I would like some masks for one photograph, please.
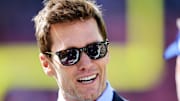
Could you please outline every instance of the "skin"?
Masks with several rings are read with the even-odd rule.
[[[175,70],[176,74],[175,72],[176,86],[177,92],[177,96],[179,100],[177,101],[180,101],[180,54],[178,57],[177,55],[176,62],[176,72]],[[180,31],[180,19],[179,17],[176,21],[176,24],[179,31]],[[180,48],[180,46],[177,47]]]
[[[180,101],[180,56],[178,56],[176,60],[176,69],[175,73],[176,71],[175,75],[176,83],[177,95],[179,100],[177,101]]]
[[[55,78],[59,87],[59,100],[62,101],[93,101],[97,99],[102,93],[104,90],[106,86],[106,67],[109,60],[109,53],[103,58],[96,60],[92,60],[83,52],[81,55],[80,61],[76,64],[71,66],[65,66],[61,64],[57,56],[55,54],[52,58],[51,62],[45,55],[41,54],[40,55],[40,59],[43,69],[46,74]],[[83,20],[79,20],[72,22],[58,24],[54,24],[52,25],[50,30],[51,36],[53,43],[52,48],[52,52],[54,53],[58,51],[67,49],[71,47],[75,47],[80,48],[85,46],[90,43],[94,42],[101,41],[103,40],[98,29],[96,21],[92,18],[91,19]],[[79,83],[77,80],[84,77],[90,76],[93,75],[97,75],[97,77],[93,82],[86,84]]]

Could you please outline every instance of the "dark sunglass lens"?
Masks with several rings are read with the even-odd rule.
[[[101,43],[100,47],[99,45],[100,51],[99,58],[104,57],[106,55],[107,51],[107,45],[106,45],[103,43]]]
[[[105,44],[103,43],[93,43],[95,44],[88,45],[87,50],[87,55],[92,59],[97,59],[101,58],[105,56],[107,52],[107,48]]]
[[[63,65],[67,65],[67,66],[75,64],[78,60],[79,58],[79,50],[74,48],[72,49],[70,49],[63,51],[60,52],[59,55],[58,54],[60,60]]]

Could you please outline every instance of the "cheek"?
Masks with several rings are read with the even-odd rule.
[[[110,58],[109,51],[105,57],[105,61],[106,65],[110,62],[109,61]]]
[[[103,66],[106,66],[109,62],[109,56],[110,58],[109,53],[110,52],[108,52],[105,57],[102,58],[98,60],[94,60],[98,63],[95,63]]]
[[[109,62],[109,53],[107,53],[107,55],[102,59],[101,63],[102,67],[106,68],[106,67]]]
[[[106,71],[107,65],[109,61],[109,58],[108,53],[106,56],[98,61],[97,62],[99,69],[103,77],[106,77]]]
[[[64,86],[66,86],[71,83],[74,79],[73,80],[74,76],[73,77],[74,73],[72,69],[74,68],[72,67],[73,68],[69,67],[70,68],[66,67],[62,67],[64,66],[60,67],[60,69],[58,71],[58,75],[59,75],[58,79],[59,79],[61,84],[62,82]]]
[[[61,70],[61,72],[58,72],[57,75],[58,75],[57,80],[57,84],[58,82],[59,88],[60,88],[66,92],[70,90],[67,89],[70,89],[72,85],[71,86],[72,82],[72,78],[71,73],[66,72]]]

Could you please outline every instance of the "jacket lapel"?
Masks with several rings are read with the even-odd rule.
[[[114,90],[113,95],[113,101],[128,101],[118,95]]]

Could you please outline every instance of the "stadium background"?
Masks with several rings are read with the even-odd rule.
[[[108,66],[108,77],[112,85],[119,93],[127,98],[131,101],[177,101],[174,75],[175,59],[167,61],[163,61],[163,50],[175,39],[177,31],[176,24],[176,18],[180,17],[180,0],[106,0],[97,0],[97,3],[103,5],[104,16],[108,30],[108,36],[111,42],[110,47],[111,60]],[[51,96],[50,101],[55,101],[52,99],[57,97],[54,93],[58,90],[55,81],[44,74],[40,66],[38,58],[39,51],[36,45],[34,34],[34,29],[32,19],[42,7],[42,0],[15,0],[9,1],[5,0],[1,0],[0,3],[0,75],[0,101],[21,101],[23,95],[24,97],[24,101],[36,101],[38,96],[44,97],[45,100],[38,100],[41,101],[49,101],[46,96]]]

